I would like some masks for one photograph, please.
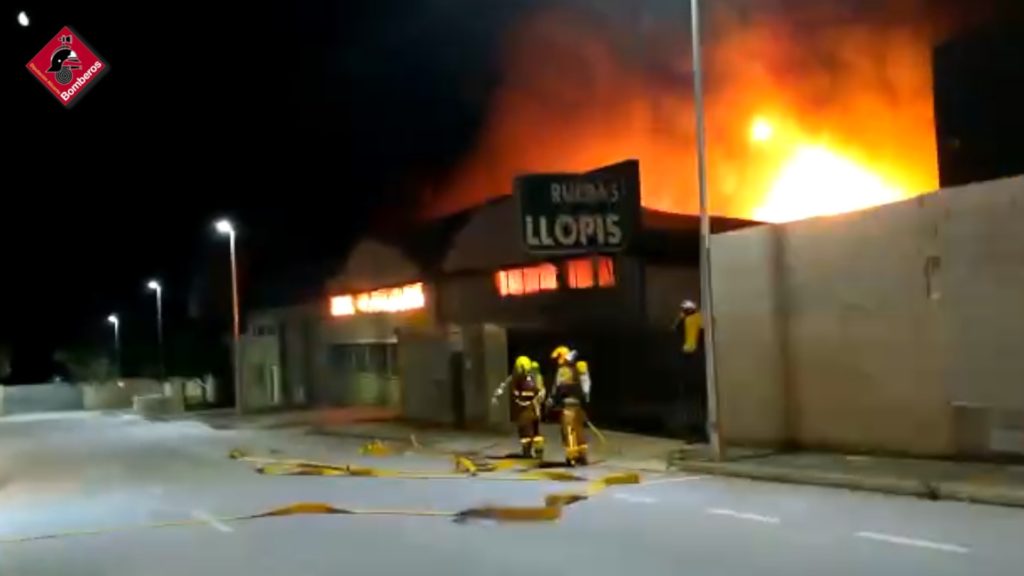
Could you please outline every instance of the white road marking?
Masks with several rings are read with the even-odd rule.
[[[620,493],[612,494],[614,498],[634,503],[656,503],[658,500],[655,498],[643,496],[639,496],[628,494]]]
[[[895,544],[929,549],[954,553],[965,554],[970,553],[970,549],[959,545],[931,541],[867,531],[857,532],[855,536],[863,538]]]
[[[222,522],[214,518],[204,511],[200,510],[193,510],[192,516],[197,519],[205,522],[215,529],[221,532],[228,533],[234,532],[234,529]]]
[[[694,476],[685,476],[681,477],[665,478],[648,481],[643,482],[640,486],[647,486],[672,483],[679,483],[704,479],[707,477],[705,476],[696,475]]]
[[[727,509],[715,508],[713,509],[707,509],[706,512],[715,515],[727,516],[747,520],[770,524],[778,524],[781,522],[779,518],[735,511]]]

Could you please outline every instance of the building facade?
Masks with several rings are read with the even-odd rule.
[[[251,314],[245,347],[246,402],[254,406],[296,403],[319,405],[368,405],[392,407],[406,418],[472,427],[498,427],[506,424],[507,408],[489,404],[493,390],[507,374],[516,355],[527,355],[540,362],[549,379],[554,370],[548,355],[558,344],[573,347],[590,365],[594,380],[591,414],[597,422],[622,429],[700,437],[704,421],[704,381],[681,360],[680,342],[672,327],[682,299],[699,300],[697,218],[643,210],[640,234],[624,252],[545,258],[527,253],[521,244],[516,202],[506,197],[460,216],[431,258],[416,250],[417,236],[391,241],[365,239],[353,249],[340,274],[327,282],[324,301],[286,309],[261,311]],[[741,220],[715,219],[716,229],[734,229],[750,224]]]

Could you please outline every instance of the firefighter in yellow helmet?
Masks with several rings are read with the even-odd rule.
[[[584,403],[589,400],[590,382],[589,370],[586,362],[577,359],[577,353],[565,346],[559,346],[552,352],[551,357],[557,363],[555,383],[550,402],[556,408],[560,410],[560,420],[562,440],[567,464],[571,466],[586,465],[588,460],[586,439],[584,429],[586,418]]]
[[[492,398],[492,404],[497,405],[499,398],[504,394],[507,387],[511,387],[511,418],[516,424],[523,457],[543,459],[544,439],[540,432],[541,407],[546,395],[543,384],[534,370],[535,363],[525,356],[521,356],[516,359],[513,372],[499,385]]]

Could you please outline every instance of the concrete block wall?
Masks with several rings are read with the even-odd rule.
[[[47,383],[12,386],[0,386],[0,415],[6,415],[44,412],[81,410],[83,406],[83,397],[81,388],[75,385],[67,383]]]
[[[250,408],[265,408],[273,405],[270,379],[272,372],[276,370],[279,378],[281,377],[282,363],[279,337],[275,336],[262,336],[246,335],[241,338],[241,368],[243,392],[242,396],[245,407]]]
[[[712,238],[722,432],[728,441],[940,456],[1014,449],[1017,414],[1024,412],[1024,295],[1024,177],[955,189],[857,213],[744,230]]]
[[[980,406],[1009,406],[1024,412],[1024,176],[939,192],[941,209],[936,216],[941,233],[941,264],[938,289],[941,293],[940,304],[946,326],[945,355],[958,358],[946,374],[951,398],[955,403]]]
[[[782,358],[792,401],[789,435],[805,445],[858,450],[891,449],[921,454],[946,454],[952,449],[949,399],[941,383],[940,324],[936,301],[929,292],[927,265],[938,249],[933,225],[936,198],[927,196],[916,200],[847,215],[796,222],[783,227],[782,255],[786,356]]]
[[[399,375],[403,385],[402,400],[402,415],[410,419],[415,420],[450,424],[454,422],[452,382],[450,371],[450,352],[462,344],[453,345],[448,334],[439,330],[415,330],[407,329],[400,332],[398,342]]]
[[[719,353],[718,374],[720,390],[720,417],[723,434],[732,442],[755,446],[780,444],[788,437],[786,380],[783,363],[785,352],[782,347],[785,341],[781,312],[783,291],[779,286],[779,228],[766,226],[715,237],[713,247],[712,283],[715,296],[716,339]]]

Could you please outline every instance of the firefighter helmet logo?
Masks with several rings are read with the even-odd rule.
[[[65,26],[27,65],[30,72],[60,100],[68,108],[106,72],[107,66],[91,48],[87,46],[80,36]]]
[[[65,85],[71,83],[73,76],[73,70],[81,70],[81,62],[77,55],[71,46],[72,42],[72,35],[59,36],[60,47],[53,52],[50,59],[50,66],[47,70],[48,73],[54,74],[56,81],[60,84]]]

